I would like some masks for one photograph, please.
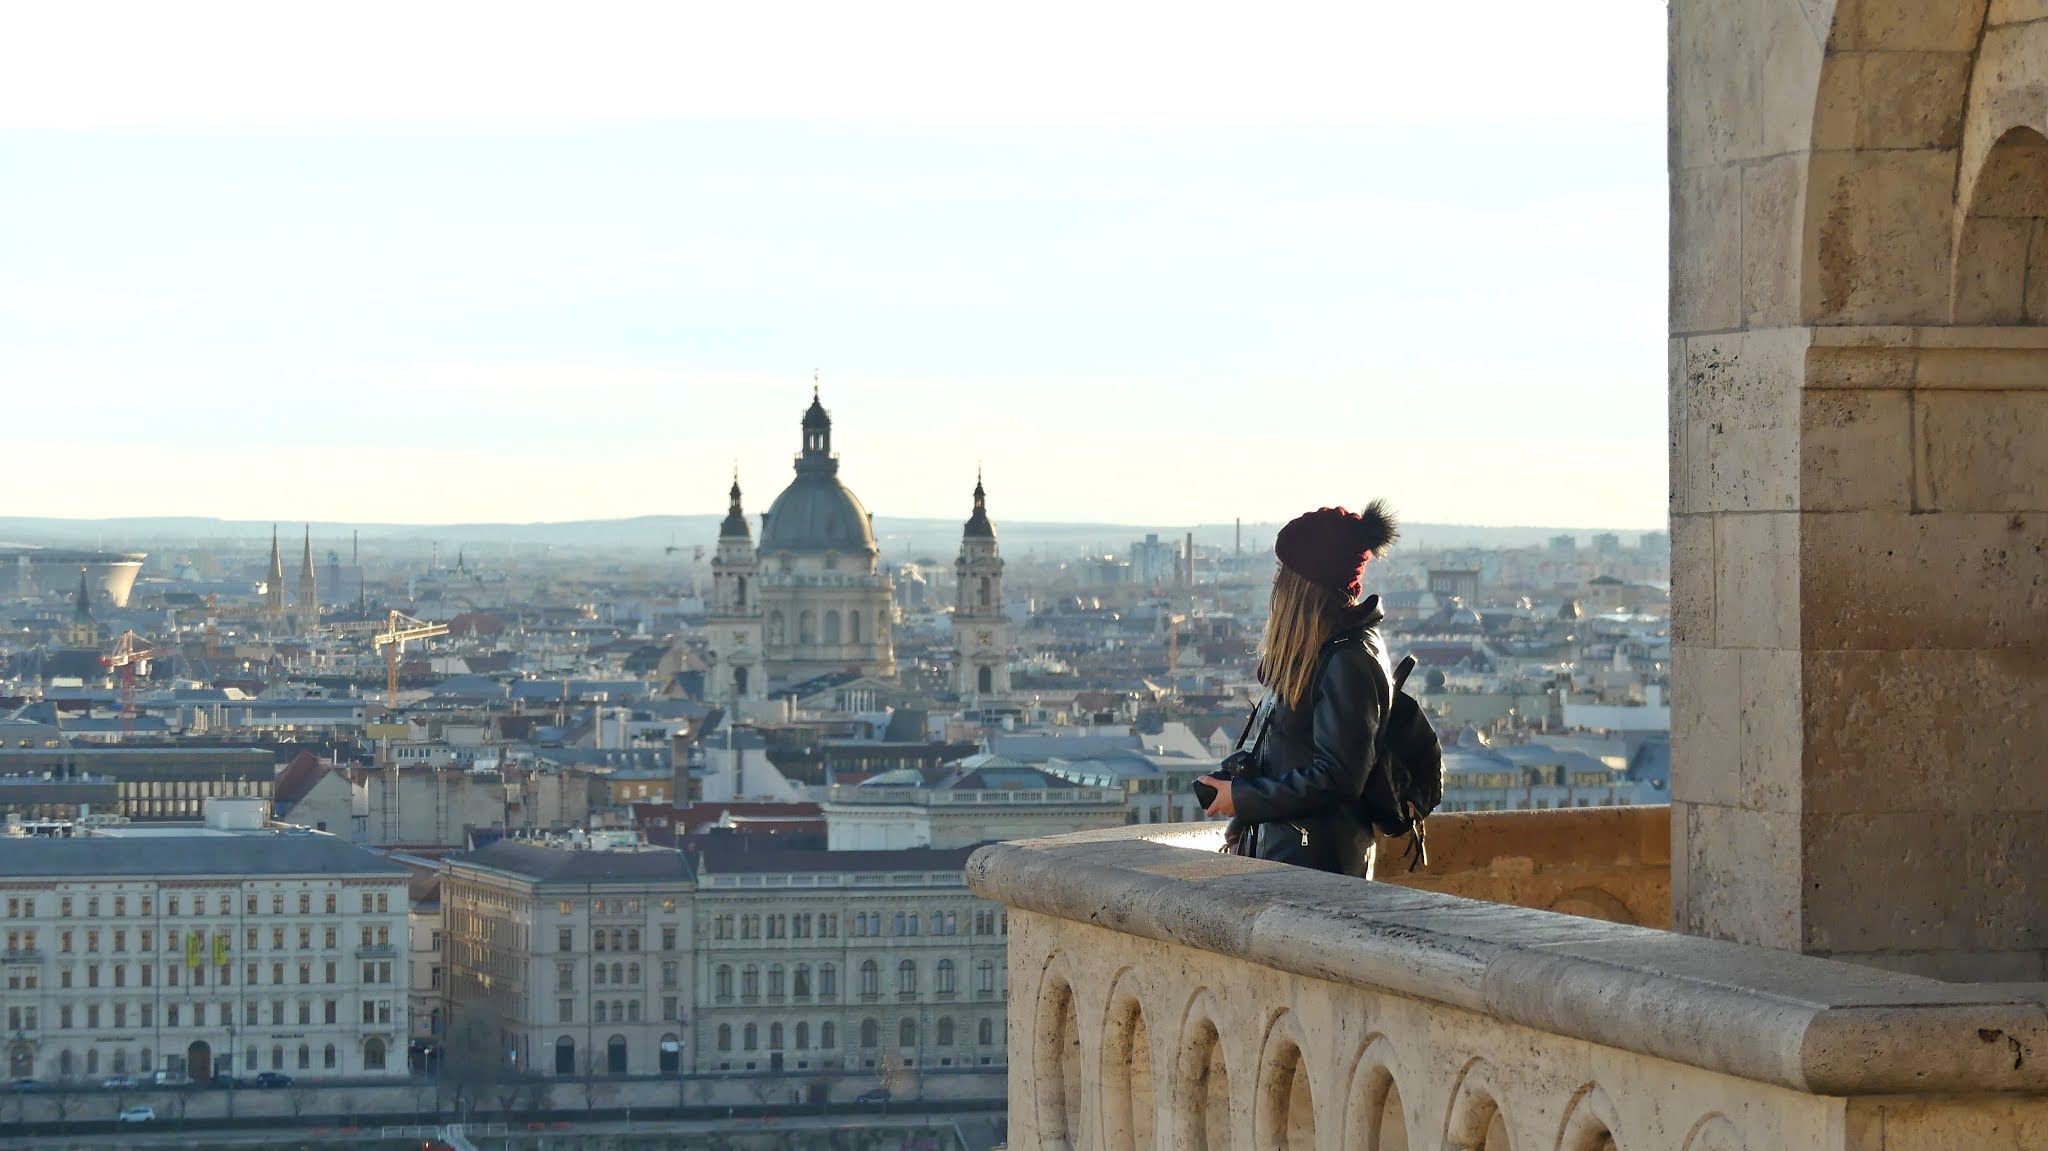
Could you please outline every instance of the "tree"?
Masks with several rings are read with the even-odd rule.
[[[583,1072],[579,1085],[586,1105],[586,1112],[594,1111],[600,1101],[609,1102],[615,1093],[612,1085],[599,1078],[596,1072],[595,1060],[593,1054],[585,1053],[582,1058]]]

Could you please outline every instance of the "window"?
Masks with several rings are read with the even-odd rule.
[[[983,1046],[993,1046],[993,1024],[991,1019],[983,1018],[978,1023],[977,1039],[979,1044]]]
[[[628,1022],[641,1022],[642,1005],[640,1000],[636,999],[628,1001],[626,1015]]]
[[[985,959],[980,961],[977,966],[977,992],[983,994],[992,994],[995,989],[995,974],[994,963],[990,960]]]
[[[338,1021],[338,1000],[329,999],[324,1002],[324,1023],[331,1025]]]
[[[955,991],[955,965],[951,959],[943,959],[938,962],[936,973],[936,991],[943,995],[952,995]]]
[[[818,982],[819,994],[821,998],[836,998],[836,968],[832,963],[821,964],[818,974]]]
[[[311,914],[311,896],[307,893],[301,893],[298,897],[298,914],[303,915]],[[175,906],[171,911],[175,915]],[[333,900],[333,896],[329,896],[329,900]],[[328,909],[332,913],[332,906]]]
[[[310,1047],[302,1042],[297,1049],[297,1069],[306,1070],[310,1068]]]
[[[899,1022],[899,1046],[903,1048],[912,1048],[917,1045],[918,1037],[918,1032],[916,1020],[906,1017]]]
[[[558,930],[558,951],[568,952],[573,950],[573,932],[571,928],[563,927]]]
[[[673,961],[667,961],[662,964],[662,989],[667,990],[675,990],[678,986],[678,979],[679,965]]]
[[[810,970],[807,964],[800,964],[795,967],[792,988],[794,996],[799,999],[807,999],[810,994]]]
[[[865,960],[861,968],[861,994],[865,996],[872,996],[878,994],[879,988],[878,965],[872,960]]]
[[[865,1019],[860,1026],[860,1046],[864,1049],[872,1049],[879,1045],[879,1025],[875,1019]]]
[[[732,1032],[731,1025],[722,1023],[717,1027],[716,1050],[721,1051],[732,1051]]]
[[[323,1051],[323,1068],[332,1070],[337,1066],[337,1050],[334,1044],[326,1044]]]
[[[915,962],[908,959],[899,962],[898,975],[898,995],[907,995],[914,994],[917,990],[917,974]]]
[[[637,951],[641,949],[641,936],[638,928],[627,929],[626,949],[630,951]]]
[[[721,965],[715,970],[714,983],[714,989],[715,997],[721,1001],[730,1001],[733,994],[733,971],[729,965]]]
[[[781,1051],[784,1045],[783,1041],[784,1037],[783,1026],[780,1022],[770,1023],[768,1037],[768,1050],[773,1051]]]
[[[749,964],[742,969],[741,984],[742,999],[750,1001],[758,997],[759,993],[759,971],[757,965]]]
[[[327,893],[324,898],[324,912],[329,915],[336,914],[338,897],[335,893]],[[301,912],[305,913],[306,897],[301,896]]]
[[[595,930],[592,934],[594,951],[602,952],[607,950],[607,936],[603,930]],[[567,938],[567,929],[562,934]]]
[[[785,972],[782,964],[772,964],[768,970],[768,994],[771,1000],[781,1000],[784,995]]]
[[[677,929],[673,927],[662,927],[661,946],[664,951],[674,951],[677,946]],[[667,902],[673,903],[673,900]]]
[[[833,1050],[836,1045],[836,1028],[833,1022],[828,1021],[822,1023],[820,1027],[820,1048],[827,1050]]]
[[[574,989],[575,965],[571,963],[559,963],[557,967],[557,991],[569,991]]]
[[[557,1009],[558,1023],[565,1024],[573,1023],[574,1006],[575,1000],[571,998],[563,998],[558,1000]]]
[[[606,965],[599,963],[593,965],[593,985],[602,985],[606,983],[607,969]]]

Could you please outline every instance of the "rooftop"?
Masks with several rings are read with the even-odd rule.
[[[405,868],[368,850],[327,835],[299,832],[210,833],[198,828],[162,829],[163,834],[140,834],[128,827],[121,834],[71,838],[0,838],[0,875],[15,877],[82,877],[105,876],[158,877],[271,875],[304,875],[405,876]]]

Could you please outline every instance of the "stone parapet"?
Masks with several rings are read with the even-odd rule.
[[[2034,1058],[2048,1039],[2048,1014],[2028,989],[1955,985],[1781,952],[1295,869],[1212,852],[1214,831],[1148,826],[997,845],[976,852],[967,871],[976,893],[1011,906],[1011,1145],[1019,1147],[1256,1147],[1692,1149],[2048,1146],[2048,1064]],[[1996,1133],[1983,1143],[1938,1142],[1958,1130]]]
[[[1671,822],[1669,806],[1624,806],[1598,808],[1483,812],[1439,812],[1427,821],[1428,862],[1411,871],[1404,859],[1405,841],[1380,840],[1376,878],[1399,886],[1650,927],[1670,926]]]

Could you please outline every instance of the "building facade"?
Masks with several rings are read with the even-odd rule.
[[[218,1074],[281,1071],[304,1079],[404,1075],[408,1031],[407,874],[401,866],[326,835],[189,832],[157,835],[107,833],[70,838],[0,838],[0,1019],[10,1077],[80,1083],[110,1076],[167,1072],[203,1082]]]
[[[969,893],[962,872],[970,850],[832,851],[781,849],[734,836],[709,839],[698,857],[698,1013],[692,1036],[695,1074],[758,1078],[767,1099],[824,1103],[881,1085],[899,1097],[962,1098],[1001,1094],[1007,1035],[1005,953],[1008,925],[1003,909]]]
[[[674,850],[582,850],[502,840],[480,850],[449,857],[441,886],[448,1048],[468,1053],[497,1070],[563,1077],[675,1074],[682,1072],[693,945],[692,874],[686,857]]]

